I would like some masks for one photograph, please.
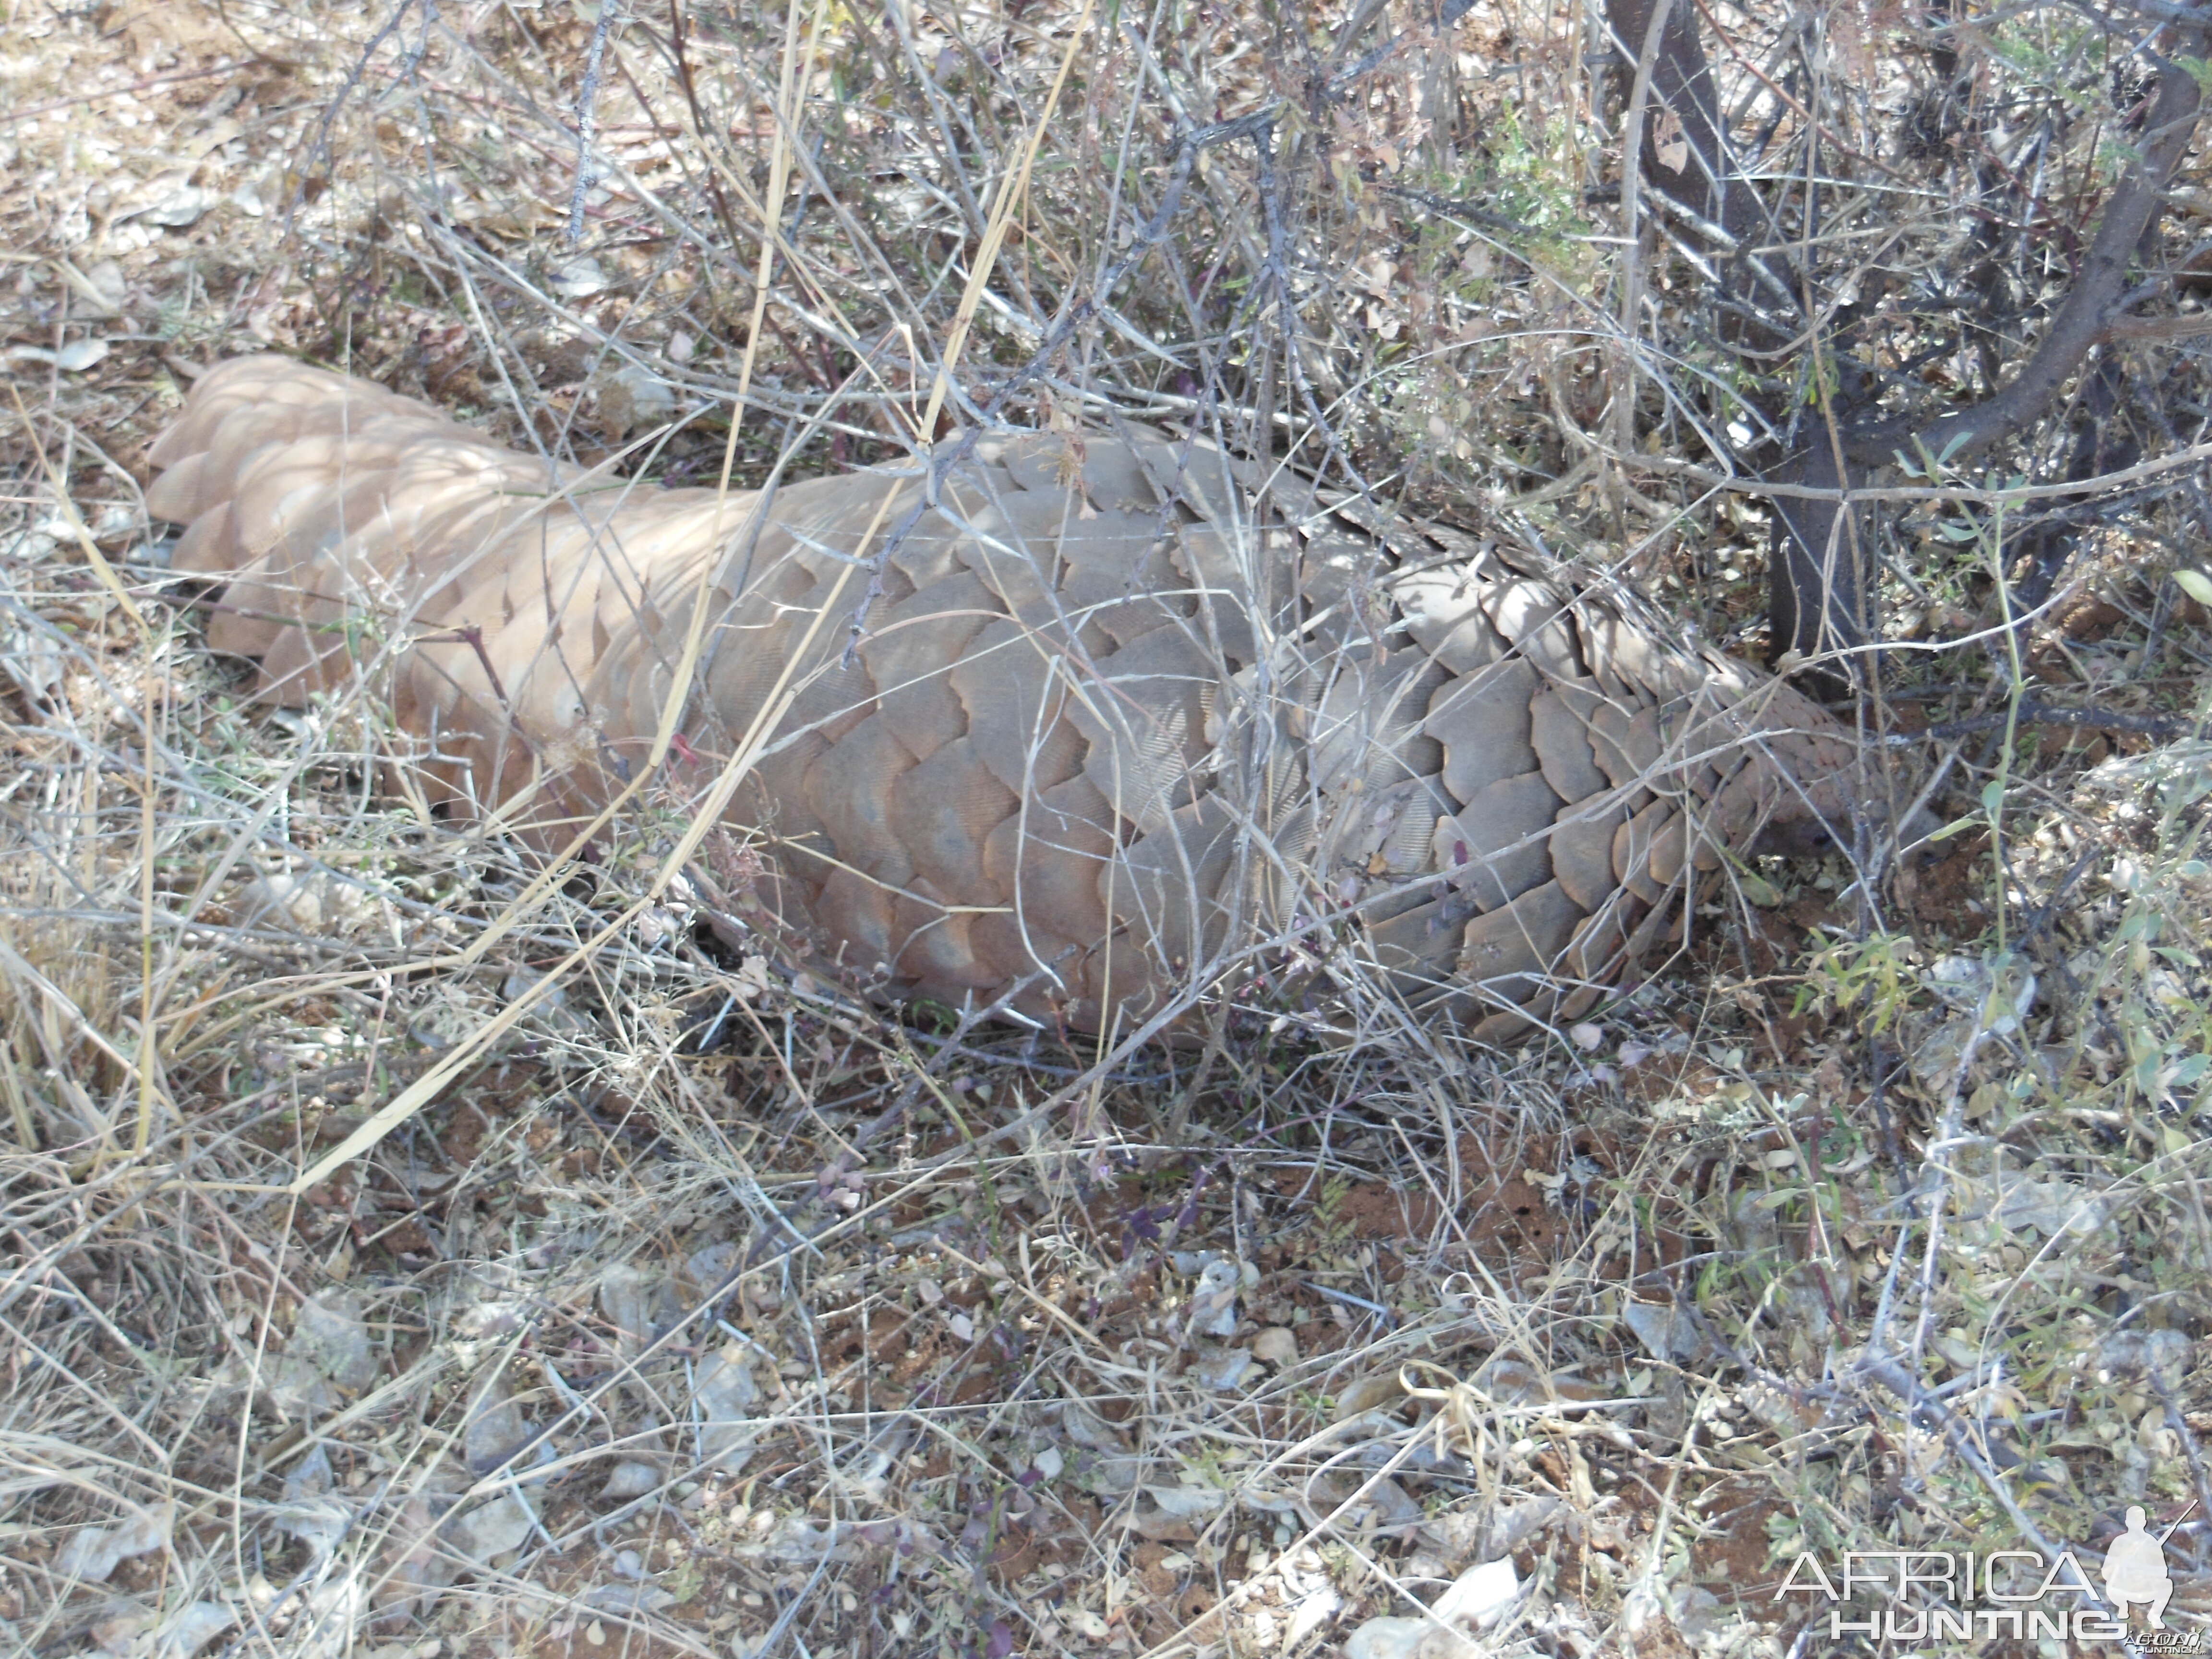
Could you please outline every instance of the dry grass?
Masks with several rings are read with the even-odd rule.
[[[599,864],[547,884],[523,852],[378,791],[388,733],[368,701],[278,713],[246,702],[142,512],[143,452],[197,365],[269,346],[354,368],[540,445],[678,481],[851,465],[986,410],[1042,425],[1103,410],[1199,421],[1586,565],[1626,569],[1717,637],[1748,641],[1763,508],[1625,462],[1688,449],[1699,374],[1623,338],[1604,124],[1580,14],[1485,3],[1442,41],[1394,13],[1355,40],[1339,15],[1026,7],[615,15],[579,6],[315,8],[181,1],[136,12],[11,13],[5,79],[9,495],[0,510],[1,1346],[0,1633],[21,1653],[1296,1654],[1330,1650],[1370,1616],[1413,1613],[1468,1567],[1510,1559],[1523,1593],[1479,1639],[1485,1652],[1796,1654],[1827,1638],[1771,1588],[1799,1549],[2014,1547],[2021,1518],[2087,1553],[2126,1504],[2203,1497],[2207,984],[2203,744],[1998,729],[1893,751],[1947,839],[1745,870],[1685,961],[1572,1030],[1501,1055],[1410,1024],[1380,997],[1225,1012],[1203,1048],[1078,1054],[992,1025],[902,1021],[714,951],[686,884],[643,902],[680,824],[642,810]],[[2201,611],[2144,574],[2191,545],[2196,474],[2113,505],[2012,673],[1959,641],[2002,603],[1984,576],[2003,478],[1905,521],[1891,611],[1929,650],[1899,665],[1910,721],[1993,708],[2057,684],[2125,714],[2191,714],[2205,685]],[[1827,26],[1878,95],[1835,102],[1854,172],[1826,234],[1900,272],[1956,243],[1943,164],[1881,149],[1912,52],[1838,10]],[[604,926],[635,917],[368,1156],[303,1188],[301,1175]],[[2212,1614],[2203,1513],[2175,1535],[2179,1616]],[[1404,46],[1315,118],[1301,89],[1405,26]],[[2032,102],[2059,46],[2025,27],[1989,60]],[[1289,97],[1265,146],[1247,125],[1171,155],[1165,136],[1246,116]],[[2162,415],[2190,438],[2202,376],[2179,356]],[[2100,141],[2085,131],[2049,157],[2078,186]],[[1690,286],[1656,242],[1646,283]]]

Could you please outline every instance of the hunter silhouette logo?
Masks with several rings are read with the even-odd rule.
[[[2101,1575],[2111,1605],[2121,1619],[2130,1618],[2133,1604],[2144,1604],[2151,1629],[2164,1630],[2162,1613],[2175,1589],[2165,1565],[2164,1546],[2180,1522],[2179,1519],[2156,1537],[2147,1530],[2145,1510],[2132,1505],[2125,1512],[2126,1530],[2114,1539],[2106,1552]]]

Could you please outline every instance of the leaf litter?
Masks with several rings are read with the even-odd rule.
[[[26,1649],[142,1654],[769,1653],[1352,1653],[1788,1652],[1794,1628],[1767,1594],[1796,1550],[2015,1544],[1982,1474],[1929,1425],[1931,1403],[1963,1419],[2051,1534],[2089,1547],[2119,1505],[2179,1510],[2197,1491],[2212,1243],[2198,1195],[2207,1006],[2201,741],[2041,757],[1987,842],[1972,788],[1938,798],[1954,824],[1886,933],[1843,926],[1849,869],[1761,865],[1691,965],[1516,1053],[1473,1052],[1386,1015],[1237,1023],[1207,1058],[1170,1051],[1059,1095],[1081,1056],[1010,1033],[906,1024],[701,940],[696,902],[676,895],[370,1158],[296,1196],[281,1189],[643,885],[669,826],[650,822],[471,966],[425,973],[502,917],[532,874],[514,848],[448,827],[370,787],[384,734],[367,699],[281,718],[241,703],[138,503],[143,448],[199,364],[268,345],[352,362],[500,430],[590,458],[732,387],[752,269],[690,267],[654,213],[711,198],[656,116],[606,127],[586,250],[565,249],[574,140],[531,112],[572,108],[590,23],[527,6],[468,46],[374,40],[333,9],[179,6],[99,32],[58,13],[21,46],[24,105],[98,91],[82,118],[12,128],[8,353],[36,425],[15,430],[0,545],[0,648],[11,755],[3,908],[10,1455],[0,1619]],[[1322,395],[1391,374],[1408,338],[1452,370],[1348,436],[1384,456],[1411,441],[1477,466],[1462,400],[1524,459],[1586,389],[1562,345],[1573,310],[1522,267],[1572,274],[1593,245],[1433,244],[1389,217],[1379,187],[1441,141],[1411,78],[1344,118],[1352,169],[1325,277],[1358,289],[1312,366]],[[816,413],[831,318],[805,279],[891,292],[846,238],[860,227],[914,273],[942,270],[984,153],[923,165],[914,122],[848,100],[849,130],[900,158],[847,225],[810,173],[761,342],[763,406],[787,422]],[[2141,561],[2114,545],[2100,569],[2115,619],[2039,635],[2118,693],[2202,697],[2203,653],[2129,586]],[[1048,7],[973,50],[975,17],[930,14],[883,77],[933,111],[945,85],[1033,90],[1072,15]],[[726,17],[708,33],[725,131],[771,130],[773,49]],[[1041,181],[1035,257],[1109,217],[1061,195],[1115,175],[1071,149]],[[1223,111],[1255,107],[1268,86],[1231,25],[1195,45]],[[1551,25],[1479,7],[1459,44],[1486,63]],[[156,915],[156,1065],[140,1073],[145,870]],[[2179,1532],[2178,1611],[2212,1609],[2203,1525]],[[1171,417],[1183,393],[1114,363],[1100,373],[1137,414]],[[1514,155],[1553,215],[1583,185],[1538,143]],[[671,436],[666,477],[712,477],[726,432]],[[80,521],[152,624],[143,635],[88,573]],[[808,465],[866,459],[878,428],[848,421]],[[368,61],[421,76],[406,97],[351,96]],[[1017,349],[1026,276],[978,316]],[[467,161],[422,180],[433,108]],[[1922,1395],[1900,1400],[1865,1362],[1908,1354]],[[623,58],[647,100],[679,92],[648,60]],[[831,75],[878,83],[859,33]],[[143,845],[149,711],[156,829]],[[775,459],[746,429],[741,477]]]

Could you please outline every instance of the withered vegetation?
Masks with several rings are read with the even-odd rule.
[[[382,9],[241,0],[61,7],[21,3],[0,35],[0,333],[12,396],[0,413],[0,1644],[19,1653],[1224,1655],[1829,1651],[1826,1603],[1771,1594],[1801,1552],[2073,1547],[2090,1567],[2131,1503],[2166,1525],[2176,1624],[2212,1614],[2207,1330],[2205,699],[2212,191],[2197,147],[2208,18],[2166,1],[1784,8],[1621,0],[1607,6],[840,5],[409,0]],[[1117,1055],[953,1013],[875,1009],[719,941],[703,914],[750,855],[734,837],[659,890],[680,793],[628,816],[598,863],[562,871],[386,787],[392,734],[371,696],[283,711],[251,702],[143,509],[144,449],[207,364],[264,349],[353,369],[536,448],[674,484],[837,470],[910,451],[925,413],[1066,429],[1105,413],[1185,426],[1596,579],[1638,584],[1686,626],[1850,700],[1891,797],[1825,856],[1729,869],[1674,956],[1581,1022],[1498,1053],[1407,1017],[1357,971],[1295,1006],[1219,994],[1196,1042]],[[483,1028],[616,918],[625,926],[486,1046]],[[371,1151],[331,1168],[331,1151],[399,1101]]]

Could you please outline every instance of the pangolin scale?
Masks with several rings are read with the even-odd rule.
[[[374,678],[438,800],[549,837],[599,810],[650,755],[703,595],[703,634],[659,798],[682,807],[751,738],[759,751],[723,816],[762,848],[750,918],[803,960],[878,996],[1001,1006],[1075,1030],[1139,1019],[1192,984],[1274,987],[1349,944],[1417,1005],[1493,1040],[1580,1013],[1687,913],[1682,898],[1765,824],[1839,819],[1857,750],[1844,728],[1790,687],[1721,654],[1672,642],[1627,595],[1553,576],[1486,542],[1316,495],[1202,442],[1153,430],[988,433],[934,485],[922,465],[858,471],[750,494],[665,489],[520,454],[409,398],[288,359],[250,356],[206,372],[152,453],[151,512],[185,525],[173,566],[225,582],[207,627],[212,648],[258,659],[261,696],[292,703]]]

